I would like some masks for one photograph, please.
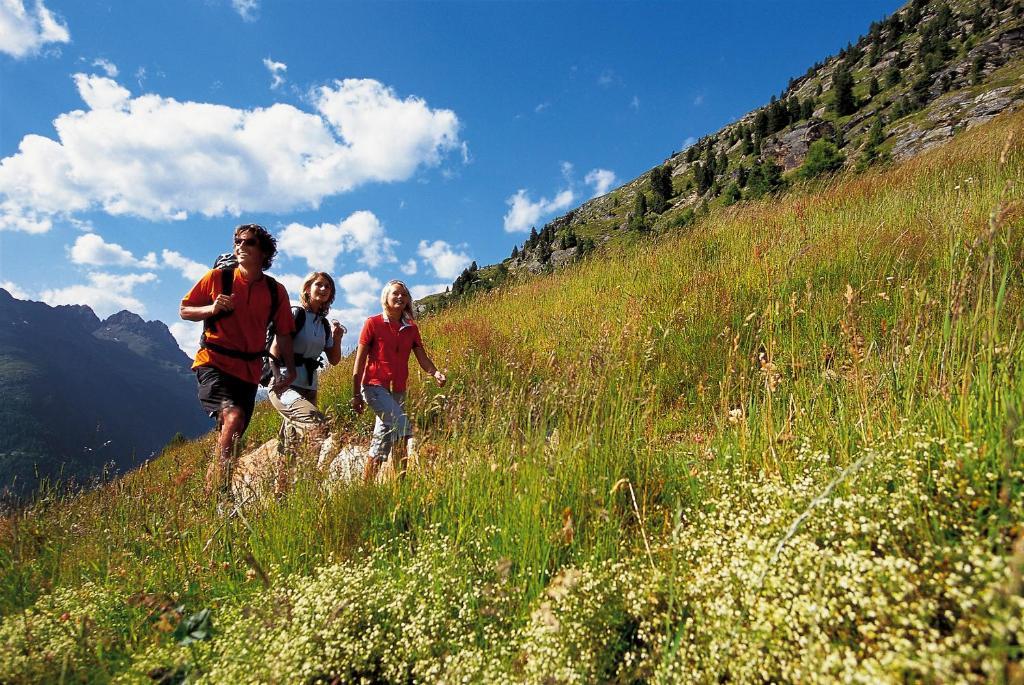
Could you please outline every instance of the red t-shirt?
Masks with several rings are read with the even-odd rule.
[[[389,322],[382,314],[367,318],[360,335],[359,344],[368,348],[367,363],[362,380],[363,385],[376,385],[391,389],[394,392],[403,392],[406,388],[408,377],[408,359],[413,348],[423,346],[418,327],[414,322],[403,320],[401,324]]]
[[[271,303],[270,292],[264,276],[250,283],[243,278],[241,270],[235,269],[231,295],[235,305],[233,313],[218,319],[214,331],[207,331],[207,340],[221,346],[246,352],[262,352],[265,347],[267,326]],[[201,349],[197,352],[192,368],[211,366],[251,383],[258,383],[262,372],[262,359],[246,360],[227,356],[208,349]],[[211,270],[200,279],[182,300],[184,306],[209,306],[221,291],[221,270]],[[295,331],[287,289],[278,282],[278,310],[275,316],[275,329],[277,334],[286,335]]]

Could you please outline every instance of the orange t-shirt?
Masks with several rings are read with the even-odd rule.
[[[396,392],[405,391],[408,377],[408,359],[413,348],[423,346],[417,325],[413,322],[404,320],[400,323],[391,323],[381,314],[367,318],[359,339],[359,344],[367,347],[368,359],[362,380],[363,385],[378,385]]]
[[[232,289],[232,298],[236,306],[232,313],[217,320],[214,331],[207,331],[207,340],[223,347],[252,353],[264,351],[271,303],[270,291],[263,275],[250,283],[244,279],[240,270],[235,268]],[[250,383],[258,383],[262,372],[262,359],[247,360],[227,356],[208,349],[200,348],[196,355],[192,369],[204,366],[212,366]],[[206,306],[212,304],[221,290],[221,270],[211,270],[200,279],[182,300],[182,306]],[[278,310],[274,318],[276,334],[289,335],[295,330],[287,290],[278,282]]]

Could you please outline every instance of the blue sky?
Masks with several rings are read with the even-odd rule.
[[[535,227],[639,175],[698,138],[762,104],[815,62],[833,54],[901,4],[893,0],[758,2],[336,2],[245,0],[41,0],[0,0],[0,285],[22,299],[88,304],[102,317],[125,308],[168,324],[187,353],[193,354],[199,329],[177,318],[178,301],[218,253],[228,250],[233,226],[242,222],[261,222],[278,237],[281,250],[272,270],[296,297],[301,278],[312,269],[330,271],[340,285],[334,314],[352,330],[377,309],[380,288],[389,278],[404,278],[417,296],[444,289],[472,259],[483,265],[501,260]]]

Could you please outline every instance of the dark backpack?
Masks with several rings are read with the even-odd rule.
[[[234,312],[223,312],[210,317],[203,322],[203,332],[200,339],[200,349],[208,349],[222,355],[249,361],[262,358],[270,357],[269,349],[275,332],[274,317],[279,305],[279,294],[276,280],[271,276],[263,274],[269,290],[271,307],[268,317],[266,338],[264,349],[258,352],[249,352],[223,346],[217,343],[210,342],[207,338],[208,331],[216,331],[217,322],[230,315]],[[221,294],[231,295],[233,290],[233,281],[234,273],[237,267],[237,260],[232,253],[226,253],[217,257],[214,263],[214,269],[221,274]]]

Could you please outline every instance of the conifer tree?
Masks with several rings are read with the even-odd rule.
[[[840,63],[835,68],[833,75],[832,89],[834,93],[833,109],[837,115],[844,116],[853,113],[857,108],[853,90],[854,83],[852,75],[844,63]]]
[[[730,206],[740,200],[742,195],[738,184],[734,180],[724,189],[722,196],[724,206]]]
[[[629,229],[634,230],[643,231],[647,229],[645,217],[647,210],[647,204],[645,194],[641,191],[636,194],[634,204],[634,208],[628,225]]]
[[[813,116],[816,103],[814,98],[809,96],[802,101],[801,106],[801,112],[800,119],[809,119]]]
[[[528,238],[524,246],[524,250],[527,248],[533,248],[537,243],[539,236],[537,232],[535,227],[531,227],[531,230]]]
[[[972,61],[971,82],[973,85],[977,85],[983,80],[985,67],[987,62],[987,55],[983,52],[979,52]]]
[[[670,169],[665,166],[659,166],[652,170],[650,178],[650,186],[652,193],[652,199],[651,210],[660,214],[667,208],[668,201],[672,195],[672,178]]]
[[[762,107],[755,116],[754,124],[755,132],[759,138],[763,138],[769,134],[769,127],[768,114]]]
[[[843,165],[844,157],[833,143],[825,139],[818,139],[811,144],[804,162],[797,172],[798,176],[806,180],[839,170]]]
[[[903,78],[899,68],[894,65],[887,70],[885,76],[885,84],[887,88],[892,87],[899,84]]]
[[[781,189],[786,185],[781,176],[781,167],[770,160],[759,160],[752,169],[747,182],[748,195],[752,198],[759,198],[767,194]]]
[[[519,254],[518,246],[514,245],[510,258],[515,261],[518,258]]]
[[[869,88],[868,93],[870,98],[877,96],[880,91],[880,86],[878,81],[876,77],[872,76],[869,82]]]
[[[883,115],[879,114],[875,117],[867,138],[863,149],[857,161],[857,170],[862,171],[879,161],[883,161],[880,149],[885,139]]]

